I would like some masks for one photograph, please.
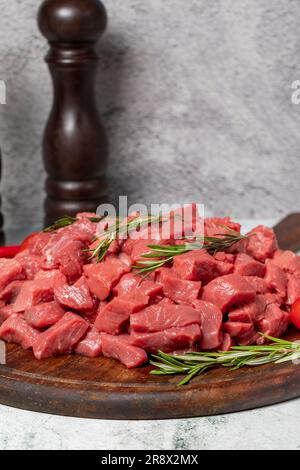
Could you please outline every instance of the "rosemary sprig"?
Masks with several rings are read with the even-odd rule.
[[[141,273],[150,273],[163,266],[173,262],[174,257],[191,251],[197,249],[205,248],[209,253],[213,254],[219,251],[225,251],[241,240],[247,237],[235,231],[225,227],[229,234],[221,234],[214,237],[205,236],[205,237],[198,238],[198,242],[188,243],[181,245],[149,245],[150,251],[149,253],[142,255],[143,260],[139,260],[133,268],[136,269]]]
[[[300,343],[288,341],[265,335],[262,335],[271,343],[259,346],[233,346],[229,351],[211,352],[193,352],[175,356],[164,353],[159,351],[157,355],[153,355],[150,364],[158,368],[149,372],[154,375],[186,375],[177,385],[184,385],[190,382],[193,377],[200,375],[204,372],[219,366],[227,367],[230,370],[235,370],[247,366],[257,366],[270,363],[280,364],[284,362],[300,360]]]
[[[127,219],[123,220],[117,219],[115,224],[113,224],[107,228],[104,232],[98,235],[99,243],[94,249],[88,250],[91,254],[90,255],[90,259],[96,258],[97,262],[102,261],[106,255],[109,248],[114,241],[121,238],[130,232],[139,229],[143,226],[148,225],[152,223],[159,223],[163,221],[163,216],[154,216],[150,215],[148,216],[137,216],[131,219]]]
[[[75,217],[72,217],[67,215],[59,219],[53,224],[43,230],[43,232],[51,232],[59,230],[61,228],[66,227],[75,223],[75,222],[79,220]],[[103,218],[104,217],[91,217],[87,218],[92,222],[96,223],[100,222]]]

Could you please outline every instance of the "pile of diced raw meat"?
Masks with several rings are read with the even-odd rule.
[[[38,360],[60,355],[74,353],[91,357],[105,356],[117,359],[130,369],[148,361],[148,355],[159,350],[169,353],[175,353],[196,350],[227,350],[233,345],[261,344],[265,339],[259,333],[280,337],[288,327],[290,307],[300,295],[300,257],[291,252],[278,249],[274,231],[263,226],[255,227],[248,237],[235,245],[227,252],[220,252],[210,255],[203,249],[176,256],[172,265],[164,267],[145,277],[132,268],[149,249],[148,244],[159,243],[158,239],[120,240],[113,242],[103,262],[89,261],[87,249],[95,244],[96,224],[89,220],[90,214],[78,214],[78,221],[53,233],[43,232],[31,238],[26,250],[21,252],[13,259],[0,259],[0,339],[19,344],[25,349],[31,349]],[[224,233],[224,226],[240,231],[240,226],[227,218],[221,219],[205,219],[205,236],[215,236]],[[169,244],[182,243],[177,241],[169,240]]]

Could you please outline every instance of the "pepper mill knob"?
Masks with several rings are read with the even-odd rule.
[[[105,30],[107,23],[107,12],[100,0],[44,0],[38,14],[38,21],[41,32],[48,40],[50,48],[46,58],[52,78],[54,90],[54,100],[52,110],[45,130],[43,142],[43,155],[45,167],[48,174],[46,185],[45,220],[46,226],[65,214],[72,215],[80,211],[94,211],[100,203],[106,201],[106,169],[108,157],[108,144],[106,134],[99,115],[95,93],[95,80],[98,58],[95,48],[97,41]]]
[[[47,38],[50,43],[69,43],[96,42],[106,29],[107,23],[107,16],[106,11],[102,3],[98,0],[46,0],[40,7],[38,20],[41,32]]]

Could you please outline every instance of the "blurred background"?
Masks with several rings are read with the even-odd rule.
[[[100,62],[98,81],[99,104],[110,142],[110,163],[109,167],[110,199],[114,202],[119,194],[129,196],[130,202],[156,203],[197,201],[204,204],[209,213],[219,215],[230,214],[238,218],[277,218],[300,209],[300,106],[291,102],[291,83],[300,78],[300,0],[103,0],[109,15],[109,28],[99,44]],[[43,59],[48,48],[37,28],[36,17],[39,3],[35,0],[0,0],[1,11],[0,28],[0,78],[7,84],[7,104],[0,107],[0,142],[3,154],[3,209],[7,227],[41,224],[43,214],[44,174],[41,157],[41,138],[52,100],[52,90],[49,74]]]

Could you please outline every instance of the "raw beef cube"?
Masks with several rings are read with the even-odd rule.
[[[286,250],[288,251],[285,251],[281,252],[274,257],[272,261],[274,263],[287,273],[293,274],[298,276],[299,278],[300,276],[300,256],[298,256],[294,253],[291,251]]]
[[[53,236],[53,233],[47,232],[39,232],[28,241],[28,250],[31,255],[35,255],[36,256],[41,257],[45,248],[50,242]]]
[[[284,271],[278,266],[273,262],[267,263],[266,270],[265,281],[267,282],[268,288],[271,292],[275,292],[283,298],[285,298],[286,294],[287,281],[287,277]]]
[[[152,333],[142,333],[132,332],[130,336],[133,345],[141,348],[151,353],[156,353],[160,350],[167,353],[180,349],[188,349],[194,346],[194,344],[199,342],[201,337],[200,325],[194,324],[185,327],[173,328]]]
[[[71,286],[66,284],[58,287],[54,289],[54,295],[56,299],[63,307],[81,312],[89,312],[93,310],[94,306],[94,302],[89,289],[86,279],[82,276],[76,283]]]
[[[54,288],[66,282],[66,278],[57,270],[51,271],[40,271],[34,280],[24,281],[18,296],[13,306],[14,312],[22,312],[42,302],[52,301],[54,296]]]
[[[236,321],[230,321],[223,324],[223,331],[227,332],[230,336],[234,338],[238,337],[242,337],[248,333],[253,331],[253,326],[251,323],[247,323]]]
[[[84,250],[85,244],[79,241],[70,240],[69,243],[67,243],[59,250],[53,255],[53,260],[56,265],[59,265],[59,268],[61,271],[67,278],[69,282],[74,282],[81,276],[82,272],[82,266],[84,262],[85,258]]]
[[[228,311],[230,307],[254,300],[256,293],[254,289],[243,276],[235,274],[223,276],[215,279],[205,286],[203,291],[202,300],[210,302],[218,306],[221,310],[224,313]]]
[[[274,304],[271,304],[267,306],[264,317],[258,324],[259,331],[269,336],[277,337],[279,338],[286,330],[289,324],[290,315],[286,312],[280,309],[278,305]],[[258,342],[264,342],[262,340]]]
[[[190,281],[178,278],[176,275],[175,276],[169,268],[161,272],[160,278],[160,282],[163,288],[163,292],[165,296],[178,303],[190,303],[198,298],[201,286],[201,281]]]
[[[300,278],[297,277],[292,275],[288,275],[287,290],[287,297],[286,304],[289,305],[293,305],[294,302],[299,298],[300,298]]]
[[[234,264],[235,260],[235,256],[233,254],[224,252],[217,252],[213,255],[216,261],[220,261],[226,263]]]
[[[134,289],[140,293],[148,296],[152,299],[163,293],[162,286],[150,280],[143,280],[143,277],[129,273],[123,276],[119,282],[113,289],[113,294],[120,296],[124,294],[131,293]]]
[[[131,268],[132,264],[132,260],[130,256],[125,253],[121,252],[120,254],[119,252],[118,259],[121,261],[127,266],[130,268]]]
[[[217,267],[219,275],[221,276],[229,274],[232,274],[234,271],[234,265],[231,263],[221,261],[217,261]]]
[[[20,344],[24,349],[28,349],[32,347],[34,342],[36,341],[39,336],[39,332],[27,324],[25,320],[22,315],[17,314],[13,313],[4,322],[0,328],[0,339],[7,341],[5,342]]]
[[[258,260],[264,262],[267,258],[271,258],[278,247],[276,237],[274,231],[270,228],[266,227],[260,224],[248,233],[247,248],[247,254],[248,254]]]
[[[76,346],[74,350],[75,353],[83,356],[92,357],[98,357],[102,355],[102,344],[101,335],[95,327],[91,327],[86,334],[79,342]]]
[[[177,275],[181,278],[186,280],[197,281],[201,281],[204,283],[208,283],[218,275],[217,263],[214,258],[210,255],[204,250],[194,250],[185,254],[179,255],[174,258],[174,270]]]
[[[144,260],[143,255],[148,254],[151,252],[151,248],[149,248],[149,245],[157,245],[159,241],[151,239],[147,239],[143,240],[144,239],[140,240],[135,240],[131,253],[131,257],[133,264],[135,264],[139,261]],[[164,244],[160,242],[159,242],[159,244]],[[151,258],[146,258],[149,259]]]
[[[90,264],[84,266],[84,273],[87,278],[88,285],[91,292],[97,297],[101,300],[105,300],[109,295],[111,290],[118,282],[122,276],[130,271],[130,268],[123,263],[118,259],[111,256],[107,256],[103,262],[96,264]]]
[[[0,325],[6,320],[13,314],[13,309],[12,305],[5,305],[7,306],[2,306],[0,309]]]
[[[211,303],[200,300],[195,300],[192,305],[200,316],[201,326],[201,332],[200,349],[212,349],[216,348],[220,345],[221,341],[221,329],[223,318],[221,310],[215,305]]]
[[[27,280],[32,280],[40,269],[41,269],[42,265],[42,258],[38,256],[33,255],[26,251],[27,252],[22,252],[18,254],[15,258],[22,266],[24,270],[26,277]]]
[[[57,323],[44,332],[39,335],[33,345],[33,350],[35,357],[39,360],[59,355],[71,353],[73,348],[81,339],[89,328],[89,324],[79,316],[68,311]]]
[[[0,299],[2,302],[2,300],[6,302],[13,303],[16,299],[18,295],[23,284],[23,281],[19,280],[11,282],[5,289],[3,289],[0,295]]]
[[[63,317],[65,313],[64,309],[55,301],[47,302],[40,304],[29,309],[24,312],[24,317],[28,324],[38,329],[43,329],[53,325]]]
[[[241,346],[249,345],[254,344],[259,340],[260,336],[260,335],[257,331],[254,325],[251,326],[253,327],[248,329],[250,330],[248,331],[243,334],[242,334],[235,338],[236,343]]]
[[[267,293],[262,296],[263,297],[265,302],[266,302],[266,305],[275,304],[277,304],[279,307],[284,303],[282,297],[277,294]]]
[[[126,335],[114,336],[103,333],[101,335],[102,344],[102,348],[104,356],[111,358],[117,359],[128,368],[134,368],[139,366],[148,361],[147,353],[142,349],[138,347],[132,346],[130,336]]]
[[[264,313],[267,304],[266,300],[263,295],[257,295],[254,301],[245,304],[229,312],[229,319],[231,322],[235,322],[254,323],[260,320]]]
[[[258,277],[256,276],[244,276],[244,277],[247,281],[255,290],[257,294],[264,294],[268,292],[268,286],[266,280]]]
[[[228,351],[236,344],[232,337],[228,333],[224,332],[223,332],[222,336],[222,340],[221,345],[218,349],[221,351]]]
[[[230,217],[226,217],[222,218],[213,217],[211,218],[206,218],[204,221],[205,232],[205,236],[209,236],[213,237],[217,236],[221,234],[228,234],[228,230],[225,229],[227,228],[233,230],[239,233],[241,229],[241,225],[238,223],[233,222]]]
[[[243,253],[239,253],[236,257],[234,268],[234,273],[244,276],[251,276],[264,277],[266,270],[266,268],[264,264],[258,261],[257,261],[248,255]]]
[[[5,288],[9,283],[16,280],[25,279],[25,273],[23,267],[19,261],[15,259],[12,259],[0,258],[0,290]]]
[[[193,324],[200,324],[200,316],[191,306],[185,305],[166,304],[163,302],[152,305],[135,314],[131,315],[130,320],[130,326],[132,331],[139,332],[156,332],[175,327],[184,327]]]
[[[57,269],[53,269],[55,270],[42,270],[37,273],[34,279],[43,281],[48,284],[52,287],[58,287],[65,284],[67,282],[66,277]]]
[[[99,331],[115,335],[122,333],[126,328],[129,322],[129,315],[140,310],[147,305],[149,301],[149,297],[134,291],[132,294],[125,294],[120,297],[116,297],[103,308],[99,313],[95,322],[95,326]]]

